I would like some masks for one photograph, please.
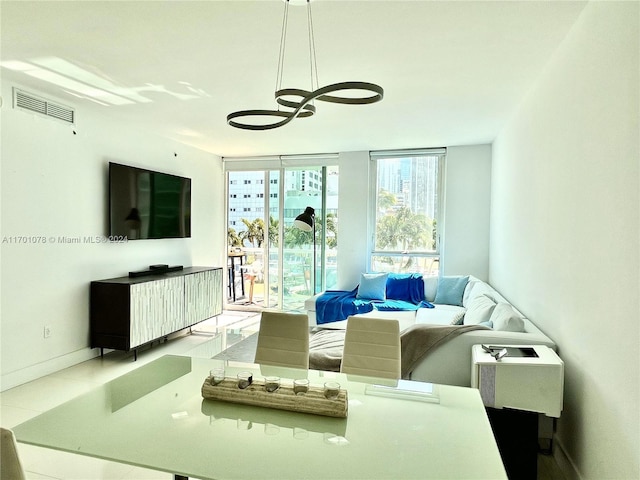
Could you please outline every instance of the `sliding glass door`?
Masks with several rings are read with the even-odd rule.
[[[304,302],[309,296],[336,285],[338,167],[305,165],[251,170],[227,168],[228,188],[228,283],[227,302],[228,308],[277,308],[289,311],[304,311]],[[310,232],[296,227],[293,221],[310,206],[316,215]]]
[[[269,172],[259,171],[228,172],[228,194],[227,198],[228,226],[227,232],[228,254],[227,298],[229,304],[244,305],[277,306],[270,292],[271,282],[268,258],[269,244],[272,240],[269,209],[270,181]]]

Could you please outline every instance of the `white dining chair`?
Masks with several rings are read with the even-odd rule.
[[[25,475],[18,453],[15,437],[12,431],[4,428],[0,428],[0,480],[25,480]]]
[[[398,320],[372,318],[354,316],[349,316],[347,323],[341,368],[341,372],[351,374],[374,377],[401,379],[401,352],[399,328]]]
[[[308,316],[304,314],[290,313],[278,311],[263,311],[261,317],[256,350],[255,363],[286,367],[308,369],[309,363],[309,329]]]

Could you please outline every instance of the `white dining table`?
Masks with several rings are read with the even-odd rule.
[[[233,378],[240,370],[249,370],[259,379],[269,367],[225,361],[167,355],[138,368],[15,427],[14,432],[20,442],[172,473],[176,478],[221,479],[486,479],[497,480],[507,477],[478,389],[451,386],[389,381],[315,370],[287,371],[281,376],[282,384],[292,383],[293,378],[308,377],[312,386],[321,386],[328,381],[337,381],[348,394],[348,413],[345,419],[202,398],[201,387],[213,367],[224,365],[226,377]],[[429,394],[405,394],[414,388],[431,390]]]

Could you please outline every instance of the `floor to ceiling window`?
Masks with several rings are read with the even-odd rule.
[[[318,157],[287,157],[247,159],[224,159],[227,178],[228,253],[227,300],[228,307],[259,308],[265,307],[302,312],[304,301],[310,296],[325,289],[334,287],[336,282],[338,183],[338,167],[330,164],[335,157],[327,155]],[[311,232],[294,227],[294,220],[310,206],[316,217]]]

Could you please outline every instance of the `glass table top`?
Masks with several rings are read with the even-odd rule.
[[[442,385],[437,386],[439,403],[418,401],[410,396],[373,394],[372,383],[389,384],[389,380],[376,381],[338,373],[308,370],[283,372],[282,384],[292,383],[292,378],[308,377],[312,386],[322,386],[327,380],[337,380],[348,393],[348,418],[337,418],[203,399],[201,388],[211,368],[222,365],[222,361],[167,355],[15,427],[14,432],[20,442],[76,453],[202,479],[268,479],[305,478],[313,479],[452,478],[507,478],[478,390]],[[226,362],[226,377],[234,377],[240,370],[251,370],[256,378],[272,373],[265,366]]]

